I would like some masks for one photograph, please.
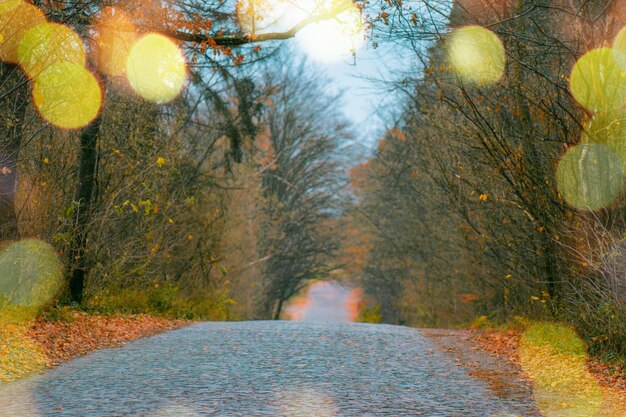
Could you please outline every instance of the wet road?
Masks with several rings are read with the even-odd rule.
[[[182,329],[129,343],[122,349],[103,350],[64,364],[42,375],[21,381],[0,386],[0,416],[160,416],[179,417],[212,415],[235,416],[512,416],[525,414],[527,404],[505,400],[494,396],[482,382],[467,375],[467,370],[439,351],[418,330],[395,326],[339,323],[267,322],[241,322],[237,323],[198,323]]]

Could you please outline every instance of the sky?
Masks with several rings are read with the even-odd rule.
[[[398,53],[397,49],[392,51],[392,45],[388,43],[381,43],[377,49],[366,44],[361,47],[354,58],[349,56],[329,62],[312,59],[312,66],[321,69],[328,77],[331,91],[343,91],[343,100],[340,107],[347,119],[354,124],[357,143],[368,149],[375,148],[377,140],[384,129],[397,114],[402,107],[398,105],[397,98],[384,81],[389,81],[397,77],[408,68],[412,67],[411,57],[409,53],[402,54]],[[300,52],[306,56],[307,51],[298,44]]]
[[[381,80],[398,79],[398,73],[413,67],[414,57],[406,50],[403,55],[396,44],[384,41],[377,35],[378,48],[373,48],[370,39],[366,36],[362,17],[362,13],[355,4],[330,19],[311,23],[298,31],[295,38],[291,40],[293,49],[309,57],[313,71],[321,71],[325,73],[330,83],[329,88],[331,92],[343,91],[343,101],[339,107],[353,125],[357,144],[363,146],[364,150],[376,148],[377,140],[385,126],[389,126],[393,120],[393,108],[397,112],[403,108],[400,104],[390,105],[393,95]],[[326,0],[268,0],[265,7],[249,8],[257,0],[238,0],[240,3],[241,23],[244,30],[262,32],[282,32],[295,26],[330,1]],[[356,51],[355,58],[350,54],[351,49]],[[250,26],[253,20],[256,26]]]
[[[322,71],[330,81],[329,90],[333,92],[343,91],[343,99],[340,108],[355,128],[357,142],[366,148],[375,148],[378,137],[390,120],[390,109],[402,109],[399,105],[391,106],[392,95],[382,81],[397,78],[399,72],[412,67],[411,55],[399,53],[397,45],[377,39],[380,46],[373,48],[369,39],[365,35],[360,13],[355,6],[336,16],[336,18],[307,25],[297,33],[295,39],[290,40],[292,49],[308,57],[312,71]],[[284,31],[308,16],[318,6],[318,2],[313,0],[291,0],[286,2],[272,1],[274,8],[269,11],[265,17],[257,16],[258,26],[263,31]],[[356,57],[350,54],[351,49],[356,50]]]

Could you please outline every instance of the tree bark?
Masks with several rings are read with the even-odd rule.
[[[8,127],[0,138],[0,242],[16,240],[20,238],[15,202],[15,197],[17,189],[17,163],[21,142],[21,138],[24,127],[24,118],[29,99],[27,80],[24,77],[18,66],[10,64],[1,64],[2,84],[15,89],[14,94],[10,94],[3,104],[5,115],[5,123]]]
[[[69,253],[71,267],[68,273],[70,296],[70,302],[82,303],[86,277],[88,272],[88,267],[85,256],[87,243],[87,229],[91,214],[91,203],[94,195],[96,169],[98,161],[97,150],[97,140],[102,122],[102,118],[99,114],[93,122],[82,131],[80,139],[79,172],[79,179],[74,199],[76,206],[76,223]]]
[[[283,297],[281,297],[278,302],[278,304],[275,311],[273,316],[273,320],[279,320],[283,307],[284,301]]]
[[[516,43],[517,59],[514,64],[514,77],[517,89],[516,106],[519,113],[519,121],[522,138],[522,147],[524,158],[524,168],[528,177],[526,181],[527,192],[529,196],[526,203],[533,216],[545,230],[541,231],[536,241],[539,247],[541,259],[537,272],[545,278],[547,291],[554,301],[558,296],[558,272],[559,268],[556,247],[552,237],[556,234],[552,226],[554,222],[549,208],[550,204],[548,195],[550,191],[546,186],[544,181],[548,176],[545,166],[542,162],[537,143],[533,133],[533,122],[527,98],[524,97],[523,91],[527,82],[524,78],[522,64],[527,55],[525,41],[517,39]],[[517,14],[521,15],[528,6],[525,0],[517,0]],[[519,18],[518,23],[518,33],[526,33],[524,18]]]

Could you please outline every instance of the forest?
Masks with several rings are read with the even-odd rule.
[[[186,0],[7,0],[0,2],[0,242],[0,316],[9,321],[30,319],[66,306],[100,314],[138,313],[197,320],[280,319],[287,304],[315,281],[333,280],[363,289],[361,319],[414,326],[451,327],[534,320],[563,322],[574,327],[594,354],[616,359],[626,356],[626,110],[626,2],[618,0],[421,0],[337,0],[303,2],[297,13],[289,9],[291,2]],[[359,129],[340,110],[341,95],[306,58],[294,58],[292,39],[307,27],[329,21],[347,38],[346,59],[359,63],[359,47],[390,45],[411,62],[375,85],[394,96],[393,111],[379,115],[385,122],[371,150],[359,143]]]

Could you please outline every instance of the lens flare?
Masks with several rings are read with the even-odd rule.
[[[557,170],[557,184],[558,190],[568,204],[578,209],[593,210],[608,206],[620,193],[622,189],[624,176],[624,169],[621,159],[606,146],[593,143],[585,143],[570,148],[560,160]]]
[[[324,63],[332,63],[348,56],[352,56],[364,45],[364,28],[359,9],[354,4],[350,4],[347,9],[331,19],[308,25],[297,33],[296,38],[299,44],[304,51],[316,61]]]
[[[473,25],[456,29],[452,34],[447,44],[448,60],[453,70],[464,83],[479,85],[495,84],[502,78],[505,68],[505,50],[501,41],[495,33],[483,27]]]
[[[607,147],[621,159],[624,165],[624,171],[626,174],[626,111],[621,111],[608,114],[602,113],[598,113],[591,117],[586,124],[582,134],[582,138],[581,143],[595,143],[607,146]]]
[[[5,301],[5,306],[9,304],[14,306],[31,307],[37,307],[43,305],[54,297],[59,289],[62,281],[62,272],[56,252],[51,245],[35,239],[30,239],[12,243],[5,248],[0,255],[0,291]]]
[[[22,0],[1,0],[0,3],[0,13],[6,13],[11,11],[17,8],[22,2]]]
[[[137,38],[136,30],[130,18],[121,10],[111,7],[106,7],[94,27],[94,34],[93,41],[95,46],[97,67],[105,74],[113,76],[120,76],[124,74],[129,53]]]
[[[134,44],[130,52],[126,66],[126,74],[131,85],[138,95],[149,101],[161,104],[173,100],[182,90],[186,76],[185,60],[176,44],[164,36],[156,34],[147,34]]]
[[[606,145],[612,148],[619,144],[626,143],[626,111],[618,111],[610,113],[597,113],[588,120],[585,125],[582,136],[583,141],[602,144]]]
[[[608,113],[620,109],[624,106],[624,99],[626,95],[626,79],[623,75],[616,58],[618,52],[611,48],[600,48],[589,51],[580,58],[573,67],[570,78],[570,89],[573,96],[579,104],[591,111]]]
[[[566,326],[548,323],[535,323],[530,325],[522,337],[519,350],[520,360],[523,369],[532,378],[536,403],[545,416],[598,416],[603,399],[602,391],[594,378],[586,370],[587,355],[582,341],[573,330]]]
[[[99,84],[93,75],[82,66],[70,63],[52,65],[36,77],[33,89],[33,102],[44,119],[59,127],[69,129],[76,129],[86,126],[98,115],[102,102],[102,94]]]
[[[86,62],[86,56],[83,43],[78,34],[71,29],[63,25],[54,23],[45,23],[36,26],[28,31],[21,40],[18,46],[18,54],[20,63],[24,69],[31,77],[35,77],[43,71],[53,65],[63,63],[72,63],[84,66]]]
[[[20,41],[27,31],[38,25],[46,22],[44,15],[38,8],[28,3],[20,3],[16,8],[0,13],[0,60],[9,63],[17,64],[19,61],[17,49]]]

